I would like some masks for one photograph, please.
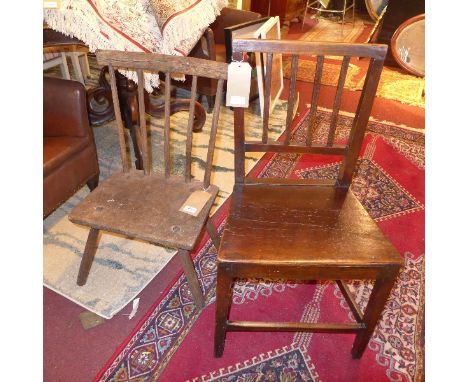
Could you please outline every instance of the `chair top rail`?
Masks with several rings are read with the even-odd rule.
[[[134,52],[110,50],[97,50],[96,55],[99,65],[110,65],[121,68],[141,69],[150,71],[161,72],[168,72],[175,73],[180,72],[185,74],[216,79],[227,79],[227,64],[225,63],[191,57],[171,56],[154,53]]]
[[[319,42],[297,41],[283,40],[233,39],[233,53],[240,52],[251,52],[272,53],[295,54],[327,55],[340,56],[349,56],[370,57],[379,60],[384,60],[388,47],[384,44],[355,44],[331,42]]]

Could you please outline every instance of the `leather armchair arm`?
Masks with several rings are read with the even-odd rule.
[[[86,105],[86,91],[83,85],[76,81],[65,80],[54,78],[44,77],[43,86],[43,131],[44,137],[64,136],[75,137],[92,137],[92,133],[90,128],[89,123]]]

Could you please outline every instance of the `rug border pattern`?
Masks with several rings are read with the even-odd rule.
[[[281,355],[285,354],[292,351],[297,350],[300,352],[312,377],[314,377],[314,382],[320,382],[318,374],[309,354],[307,354],[307,349],[304,347],[296,347],[291,344],[278,349],[272,350],[265,353],[261,353],[253,357],[242,362],[239,362],[234,365],[230,365],[226,368],[221,368],[213,372],[195,378],[191,380],[187,380],[184,382],[209,382],[220,378],[243,370],[259,364]]]

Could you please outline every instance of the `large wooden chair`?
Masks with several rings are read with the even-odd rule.
[[[72,222],[90,227],[89,233],[79,271],[77,285],[85,285],[96,249],[100,230],[124,235],[156,244],[177,249],[191,292],[198,307],[204,307],[203,293],[198,282],[190,252],[194,247],[202,230],[205,225],[215,245],[220,245],[216,229],[208,216],[219,188],[210,184],[210,178],[214,148],[223,87],[227,74],[227,64],[202,59],[130,52],[106,51],[97,51],[96,56],[99,64],[109,66],[114,107],[117,122],[123,170],[112,175],[103,182],[69,214],[69,218]],[[218,84],[203,182],[193,180],[191,172],[192,130],[194,118],[196,92],[198,76],[205,76],[216,79]],[[186,134],[186,155],[184,176],[171,175],[170,156],[170,105],[171,73],[183,73],[192,75],[191,95]],[[153,170],[150,152],[148,148],[144,101],[144,76],[143,71],[164,72],[165,79],[164,151],[152,154],[164,156],[164,173],[158,173]],[[127,68],[137,70],[138,80],[139,127],[137,133],[137,139],[143,163],[143,170],[130,169],[125,142],[124,129],[119,105],[114,68]],[[210,194],[208,200],[197,216],[191,216],[179,210],[190,195],[197,190],[204,190]]]
[[[216,306],[215,357],[222,357],[226,331],[283,331],[350,332],[357,333],[352,350],[353,358],[361,357],[378,321],[402,263],[401,257],[352,193],[348,191],[369,117],[387,49],[386,45],[329,43],[240,39],[233,42],[233,52],[260,52],[266,55],[266,101],[262,140],[253,142],[244,140],[244,109],[235,107],[234,116],[235,142],[235,183],[230,210],[218,253],[218,266]],[[336,280],[354,315],[357,323],[328,323],[258,322],[228,320],[234,279],[265,278],[295,280]],[[332,181],[322,181],[289,179],[245,178],[244,157],[247,152],[264,152],[335,155],[343,158],[338,177]],[[290,54],[292,62],[286,129],[281,141],[268,140],[268,108],[273,57],[274,53]],[[365,83],[347,143],[338,145],[335,138],[337,118],[347,70],[351,56],[369,57],[370,62]],[[291,130],[298,63],[298,55],[317,55],[316,73],[311,98],[310,122],[305,143],[293,143]],[[339,78],[327,141],[323,144],[312,143],[324,55],[343,56],[342,70]],[[342,279],[374,279],[375,283],[368,305],[363,314]]]

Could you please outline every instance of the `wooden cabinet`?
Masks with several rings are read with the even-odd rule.
[[[404,22],[414,16],[425,13],[425,5],[424,1],[416,0],[391,0],[388,4],[386,13],[383,18],[376,42],[379,43],[390,45],[391,39],[397,28]],[[392,54],[389,52],[386,57],[385,64],[391,66],[399,66],[394,59]]]
[[[303,15],[305,7],[306,0],[251,0],[251,11],[260,13],[264,16],[280,16],[281,22],[288,21],[296,17]],[[268,12],[270,7],[270,14]]]

